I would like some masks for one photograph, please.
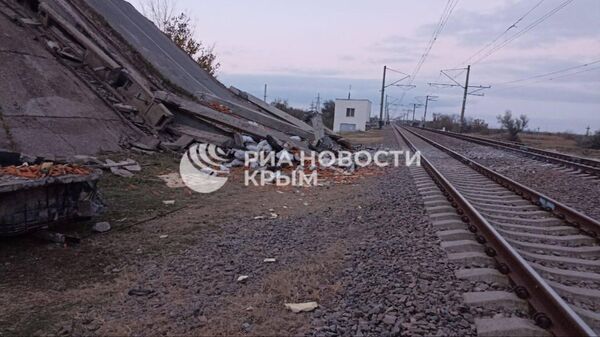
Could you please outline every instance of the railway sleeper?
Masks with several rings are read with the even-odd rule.
[[[455,272],[455,275],[458,279],[471,281],[472,282],[482,282],[490,284],[498,284],[504,286],[509,286],[510,282],[507,276],[500,273],[497,269],[491,268],[472,268],[470,269],[460,269]]]
[[[596,289],[600,287],[600,274],[588,272],[579,271],[568,269],[559,268],[551,267],[547,267],[537,263],[530,262],[530,265],[539,272],[553,278],[549,280],[553,282],[553,279],[557,279],[565,283],[569,282],[576,284],[580,282],[585,282],[595,286]]]
[[[491,224],[495,226],[500,227],[505,230],[518,231],[526,233],[546,235],[556,235],[560,236],[569,235],[575,235],[580,234],[579,230],[573,227],[565,226],[553,226],[549,227],[543,226],[528,226],[512,224],[498,222],[494,221],[490,221]]]
[[[476,202],[471,202],[473,206],[475,206],[478,210],[483,211],[491,211],[512,210],[518,206],[510,205],[498,205],[484,204]],[[541,208],[532,204],[527,205],[519,206],[518,207],[519,209],[523,211],[539,211],[542,209]]]
[[[569,247],[594,246],[596,241],[592,238],[584,235],[574,235],[560,236],[525,233],[512,231],[501,229],[497,229],[499,232],[508,237],[520,239],[529,242],[528,240],[537,241],[541,241],[547,244],[552,245],[559,245]]]
[[[483,245],[482,245],[477,242],[473,240],[458,240],[454,241],[445,241],[441,243],[441,247],[449,254],[463,253],[472,252],[479,252],[483,253],[484,249]]]
[[[515,317],[501,318],[476,318],[475,323],[477,331],[479,337],[515,336],[546,337],[552,336],[551,333],[537,326],[531,320]]]
[[[566,247],[542,243],[527,242],[509,238],[505,238],[511,245],[519,250],[529,251],[534,253],[560,256],[564,256],[576,258],[590,258],[590,260],[596,260],[600,253],[600,247],[598,246]]]
[[[600,308],[600,291],[595,289],[590,289],[572,286],[568,286],[557,282],[551,281],[546,282],[560,295],[568,300],[572,307],[582,308],[584,304],[587,308],[582,309],[591,310],[598,312]]]
[[[514,216],[504,216],[492,214],[486,214],[485,217],[489,220],[506,223],[510,223],[522,225],[539,226],[563,226],[565,225],[564,221],[557,218],[553,217],[548,214],[543,218],[529,218]]]
[[[462,229],[457,229],[453,230],[438,231],[436,234],[441,241],[453,241],[468,240],[472,240],[476,237],[475,236],[474,234],[466,230]]]

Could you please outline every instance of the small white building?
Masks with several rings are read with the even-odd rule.
[[[334,128],[333,132],[345,132],[366,131],[367,124],[369,123],[372,110],[372,102],[366,99],[336,99],[335,105]]]

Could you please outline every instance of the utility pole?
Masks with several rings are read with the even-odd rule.
[[[423,123],[426,123],[427,114],[428,110],[428,105],[429,101],[435,102],[438,97],[439,96],[433,96],[427,95],[426,98],[425,108],[423,120]]]
[[[471,65],[468,65],[467,70],[466,79],[463,101],[461,113],[461,122],[460,133],[463,133],[465,124],[465,114],[467,99],[469,88],[469,83],[470,75]]]
[[[416,108],[417,104],[415,102],[413,105],[413,120],[412,118],[413,124],[415,120]]]
[[[383,74],[383,78],[381,94],[381,101],[380,112],[379,129],[383,129],[383,118],[384,104],[385,94],[386,84],[386,80],[387,66],[384,66]]]
[[[268,86],[266,83],[264,86],[264,102],[267,102],[267,92]]]
[[[421,104],[413,103],[413,110],[412,108],[413,117],[412,119],[413,123],[415,122],[416,118],[416,110],[418,107],[422,107],[423,105]],[[410,110],[409,111],[410,113]]]
[[[317,113],[321,113],[320,109],[321,105],[321,102],[320,93],[318,93],[316,104],[316,111]]]
[[[591,127],[589,125],[586,129],[586,137],[589,137],[590,135],[590,131]]]
[[[442,70],[441,73],[450,79],[455,84],[439,83],[429,83],[430,86],[455,87],[460,87],[464,89],[464,93],[461,112],[460,129],[461,134],[464,130],[465,122],[465,115],[467,100],[468,95],[479,96],[484,96],[484,93],[479,93],[480,91],[491,88],[491,86],[474,86],[470,85],[470,80],[471,64],[467,68],[453,69]],[[446,72],[454,71],[458,71],[461,70],[461,74],[465,71],[467,72],[465,84],[463,85],[456,81],[455,77],[451,76]],[[469,89],[476,89],[472,91]]]

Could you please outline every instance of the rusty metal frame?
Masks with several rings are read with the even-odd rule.
[[[574,168],[580,170],[585,173],[593,175],[600,176],[600,162],[592,159],[568,155],[512,143],[489,139],[484,139],[480,137],[470,136],[453,132],[439,130],[427,128],[421,128],[425,130],[448,136],[483,145],[511,151],[534,157],[545,162],[549,162]]]
[[[429,161],[425,156],[421,155],[421,163],[425,169],[452,204],[457,207],[457,212],[468,226],[471,232],[476,234],[480,243],[486,246],[486,254],[497,261],[499,270],[508,276],[516,286],[515,291],[520,297],[527,299],[536,312],[534,318],[537,324],[548,329],[557,336],[595,336],[596,334],[526,261],[495,229],[474,207]],[[419,151],[400,130],[399,126],[394,126],[397,137],[401,137],[404,142],[414,151]]]

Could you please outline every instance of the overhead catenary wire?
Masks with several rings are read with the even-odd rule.
[[[491,47],[503,37],[507,34],[512,30],[519,27],[517,26],[536,9],[543,4],[547,0],[541,0],[525,13],[522,15],[504,31],[491,41],[475,53],[465,60],[456,66],[464,65],[468,64],[474,58],[482,53],[487,49]]]
[[[432,50],[441,33],[446,26],[452,14],[460,1],[461,0],[448,0],[437,25],[428,43],[424,52],[417,63],[410,77],[410,81],[407,87],[410,87],[415,81]],[[402,95],[401,99],[401,103],[403,102],[406,95],[406,90]]]
[[[592,65],[598,64],[600,63],[600,59],[595,61],[594,61],[584,64],[576,66],[574,66],[544,74],[536,75],[529,77],[521,79],[515,80],[510,81],[497,84],[498,85],[504,85],[517,83],[524,82],[531,80],[550,76],[570,71],[591,66]]]
[[[527,26],[522,30],[509,37],[500,43],[493,47],[488,51],[474,61],[472,65],[478,64],[504,48],[509,44],[527,33],[532,30],[539,25],[547,20],[566,7],[571,4],[575,0],[565,0],[560,4],[549,11],[539,18]]]
[[[539,78],[536,80],[532,82],[514,86],[502,87],[498,88],[494,90],[495,92],[507,90],[511,89],[515,89],[525,87],[534,84],[542,82],[550,81],[554,81],[560,79],[566,78],[572,76],[590,72],[598,70],[600,70],[600,66],[596,67],[595,67],[578,71],[579,72],[576,72],[565,74],[559,76],[548,78]],[[594,62],[596,63],[600,63],[600,62]],[[510,82],[504,82],[506,83],[504,84],[508,83]],[[519,83],[517,82],[512,82],[515,83]]]

